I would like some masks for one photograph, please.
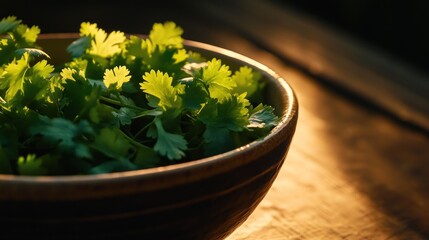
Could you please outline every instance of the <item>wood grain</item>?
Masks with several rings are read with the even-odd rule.
[[[218,37],[219,44],[229,43],[224,46],[262,62],[286,78],[296,90],[300,105],[300,114],[297,131],[288,157],[282,170],[269,193],[248,221],[227,239],[231,240],[256,239],[429,239],[429,166],[429,139],[427,135],[408,128],[376,110],[348,99],[342,94],[329,89],[299,70],[289,66],[272,55],[257,48],[251,43],[233,33],[229,35],[225,32],[222,37]]]

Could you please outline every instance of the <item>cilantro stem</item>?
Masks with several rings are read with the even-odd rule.
[[[144,131],[151,125],[153,124],[155,120],[157,118],[153,118],[155,119],[153,120],[145,126],[138,131],[134,136],[134,138],[136,138]]]
[[[109,103],[117,106],[124,107],[141,111],[145,111],[148,110],[137,106],[126,104],[119,101],[115,100],[112,99],[107,97],[101,96],[100,99],[101,100],[107,103]]]
[[[202,84],[208,95],[210,98],[210,93],[208,85],[200,78],[195,78],[196,81]]]
[[[119,131],[130,143],[135,145],[139,147],[148,148],[148,147],[144,145],[132,138],[122,131]]]

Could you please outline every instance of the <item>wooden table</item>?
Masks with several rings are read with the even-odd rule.
[[[191,38],[224,47],[260,61],[285,77],[295,90],[299,101],[300,113],[297,130],[289,153],[280,173],[268,194],[248,220],[231,235],[227,240],[263,239],[429,239],[429,137],[427,125],[429,110],[427,84],[421,82],[422,76],[380,54],[371,52],[366,54],[358,51],[367,48],[338,35],[311,35],[312,22],[306,22],[310,32],[297,33],[293,26],[289,28],[289,39],[282,39],[282,34],[259,38],[251,31],[259,31],[263,34],[272,33],[267,25],[263,26],[264,16],[254,19],[249,14],[250,9],[242,9],[239,15],[233,5],[209,4],[208,8],[198,7],[198,21],[183,20],[184,27]],[[337,44],[336,40],[351,47],[330,52],[325,50],[327,45]],[[399,89],[398,85],[407,75],[417,82],[409,81],[405,87]],[[421,83],[427,94],[425,98],[418,98],[419,90],[416,86]],[[350,63],[343,63],[342,58],[353,58]],[[363,78],[355,87],[356,76]],[[391,72],[402,71],[393,77]],[[340,67],[345,67],[348,72],[344,72]],[[319,32],[329,30],[317,28]],[[290,46],[282,46],[282,41]],[[302,55],[295,54],[300,49]],[[289,44],[296,44],[295,49]],[[319,38],[321,42],[313,40]]]

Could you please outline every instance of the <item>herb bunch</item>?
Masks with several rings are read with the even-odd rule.
[[[59,67],[48,64],[49,56],[35,44],[40,30],[37,26],[29,27],[13,16],[1,19],[0,25],[0,173],[23,175],[54,175],[93,174],[132,170],[160,166],[198,159],[227,151],[263,137],[277,124],[278,118],[274,113],[272,107],[262,104],[262,91],[264,84],[259,74],[245,65],[234,71],[219,59],[206,59],[198,53],[186,50],[183,45],[182,29],[172,22],[155,23],[147,38],[128,36],[119,31],[106,32],[94,23],[83,22],[80,27],[80,37],[67,47],[72,59]]]

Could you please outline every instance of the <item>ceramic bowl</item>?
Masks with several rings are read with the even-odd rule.
[[[190,162],[149,169],[117,173],[86,176],[31,177],[23,176],[0,175],[0,239],[32,239],[36,238],[53,239],[200,239],[208,240],[225,238],[246,220],[264,197],[278,174],[289,148],[296,126],[298,114],[298,104],[294,92],[285,80],[267,67],[249,58],[225,49],[194,41],[186,41],[186,48],[202,53],[205,57],[216,57],[232,67],[246,65],[251,67],[262,74],[267,82],[265,95],[269,104],[273,105],[281,118],[281,122],[263,139],[222,154]],[[66,60],[67,55],[64,49],[77,36],[66,34],[41,35],[39,43],[57,62]]]

